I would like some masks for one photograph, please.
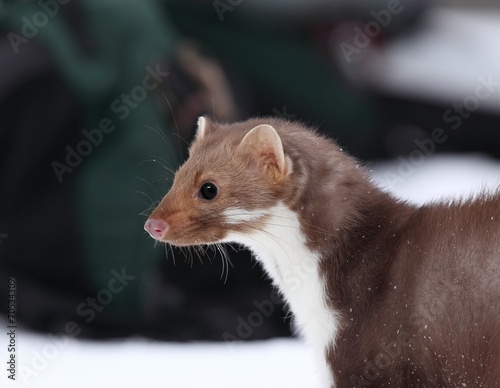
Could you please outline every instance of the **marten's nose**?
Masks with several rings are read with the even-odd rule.
[[[155,219],[148,219],[145,224],[144,228],[150,235],[152,237],[156,239],[161,239],[164,234],[168,229],[168,224],[165,222],[161,220]]]

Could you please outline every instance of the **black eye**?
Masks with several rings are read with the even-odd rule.
[[[210,182],[206,182],[201,185],[199,192],[200,196],[200,197],[206,200],[212,200],[217,196],[218,192],[218,188],[214,183]]]

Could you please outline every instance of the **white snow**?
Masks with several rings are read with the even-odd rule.
[[[368,70],[372,73],[372,80],[376,87],[392,92],[397,95],[415,97],[437,101],[450,105],[475,97],[481,80],[490,79],[489,94],[479,99],[478,110],[484,110],[498,112],[500,100],[500,45],[492,43],[500,40],[500,8],[432,8],[424,15],[422,28],[418,31],[391,42],[377,57]]]
[[[407,164],[403,170],[400,161],[380,162],[373,165],[373,176],[376,183],[393,193],[398,197],[416,204],[421,204],[431,201],[447,200],[453,198],[466,198],[474,196],[483,191],[491,192],[500,188],[500,162],[496,160],[480,154],[472,154],[456,155],[451,154],[447,155],[437,155],[425,158],[419,166],[413,166],[413,171]]]
[[[207,343],[177,344],[151,341],[140,338],[118,341],[91,341],[72,339],[59,347],[47,336],[19,330],[17,336],[18,347],[17,352],[18,362],[16,383],[7,379],[7,372],[2,368],[0,386],[5,387],[14,385],[42,388],[80,388],[113,386],[156,387],[197,387],[236,387],[241,388],[276,386],[298,387],[313,386],[315,375],[312,354],[308,348],[297,340],[290,339],[245,343]],[[3,340],[2,353],[7,357],[7,342]]]

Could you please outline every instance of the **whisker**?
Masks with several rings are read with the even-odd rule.
[[[174,266],[176,265],[175,258],[175,252],[171,245],[170,244],[166,244],[170,246],[170,250],[172,251],[172,262],[174,265]]]
[[[159,201],[158,201],[151,203],[152,204],[138,215],[145,217],[146,218],[147,218],[157,206],[159,203]]]
[[[164,158],[160,157],[153,157],[152,161],[159,164],[163,169],[167,171],[174,176],[176,172]]]
[[[220,278],[219,278],[221,281],[225,272],[225,262],[224,257],[221,251],[220,252],[220,248],[219,244],[215,244],[216,249],[218,250],[221,256],[222,269]],[[227,276],[224,282],[224,283],[225,284],[226,284]]]
[[[183,142],[184,142],[187,147],[189,147],[189,144],[186,139],[185,139],[178,134],[176,133],[171,134],[176,137]],[[180,147],[180,142],[179,145]]]
[[[173,176],[170,174],[158,174],[158,175],[153,181],[154,183],[163,182],[168,182],[172,183],[173,181]]]
[[[178,140],[179,152],[182,152],[182,148],[180,140],[181,138],[180,133],[175,115],[175,114],[169,101],[168,100],[168,99],[164,93],[162,93],[162,95],[166,102],[172,115],[173,120]]]
[[[170,244],[166,244],[170,249],[172,256],[174,265],[175,267],[175,253],[172,245]],[[168,252],[166,252],[167,254],[167,260],[168,258]]]
[[[169,151],[173,154],[175,154],[174,150],[169,138],[167,136],[160,128],[159,126],[156,126],[156,128],[146,124],[145,127],[151,130],[156,134],[160,136],[160,137],[163,141],[167,147]]]
[[[167,260],[168,263],[168,250],[169,244],[164,244],[165,256]],[[175,258],[174,260],[174,266],[175,264]]]
[[[176,172],[173,168],[169,167],[167,161],[160,157],[155,156],[151,156],[150,158],[143,161],[138,164],[140,165],[146,163],[155,163],[159,164],[162,169],[167,171],[168,175],[164,172],[159,172],[155,174],[158,176],[164,176],[166,180],[172,180],[172,182],[174,177],[176,173]],[[158,181],[158,177],[154,181]]]
[[[134,194],[138,194],[143,196],[146,197],[146,200],[141,202],[145,203],[144,204],[148,206],[147,210],[149,210],[154,202],[152,198],[149,195],[142,191],[135,191]],[[144,215],[144,211],[140,213],[140,215]]]
[[[207,254],[206,253],[203,248],[204,247],[199,246],[195,246],[194,249],[196,256],[197,256],[200,263],[203,264],[202,258],[201,256],[205,254]],[[192,266],[194,263],[194,258],[193,256],[193,261]]]
[[[238,252],[240,251],[231,244],[232,243],[229,243],[225,244],[225,246],[230,248],[234,251],[232,252]]]
[[[216,243],[215,245],[219,252],[221,256],[223,268],[221,275],[221,280],[223,275],[225,275],[224,280],[224,284],[226,284],[229,274],[229,269],[230,265],[233,269],[234,267],[224,246],[220,243]]]
[[[150,182],[145,179],[141,177],[136,176],[136,180],[137,179],[145,183],[151,188],[154,193],[157,198],[158,196],[158,194],[155,188]],[[142,194],[146,196],[150,201],[151,203],[154,202],[151,197],[143,192],[136,191],[135,193],[138,194]]]

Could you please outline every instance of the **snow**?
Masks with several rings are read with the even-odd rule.
[[[397,95],[403,95],[437,101],[450,105],[474,98],[478,93],[477,89],[482,83],[490,84],[488,88],[489,93],[479,98],[479,110],[498,112],[500,100],[500,45],[491,43],[500,40],[500,7],[490,9],[452,8],[433,8],[428,11],[423,19],[422,28],[414,34],[409,34],[389,44],[371,65],[369,70],[374,74],[372,79],[376,87],[390,91]]]
[[[258,342],[204,343],[177,344],[153,341],[141,338],[97,342],[81,340],[60,335],[54,336],[36,334],[20,329],[16,332],[18,365],[16,383],[6,379],[7,373],[4,368],[1,386],[17,385],[39,388],[86,388],[90,386],[186,387],[251,388],[258,387],[315,387],[317,378],[311,349],[297,339],[282,339]],[[387,175],[398,173],[399,161],[374,163],[373,168],[374,180],[398,196],[416,203],[477,193],[482,189],[492,189],[497,187],[500,181],[500,162],[481,155],[436,155],[428,158],[410,174],[395,184],[388,184]],[[0,345],[1,353],[7,359],[7,340],[3,339]],[[7,323],[0,321],[0,325],[5,328]]]
[[[372,173],[375,183],[393,193],[396,197],[404,199],[415,204],[423,204],[430,201],[445,201],[451,199],[457,199],[473,197],[482,192],[496,191],[500,186],[500,163],[496,160],[480,154],[472,154],[456,155],[451,154],[447,155],[437,155],[425,158],[419,166],[405,164],[399,160],[388,162],[380,162],[374,164]]]
[[[99,342],[62,338],[59,343],[48,336],[35,334],[18,329],[17,337],[18,345],[17,353],[18,357],[17,380],[11,384],[30,387],[73,388],[96,386],[190,387],[240,387],[272,386],[305,387],[314,382],[315,375],[311,352],[304,344],[294,339],[273,340],[262,342],[240,343],[203,343],[181,344],[157,342],[139,338],[122,341],[103,341]],[[2,380],[6,381],[6,372],[2,372]]]

